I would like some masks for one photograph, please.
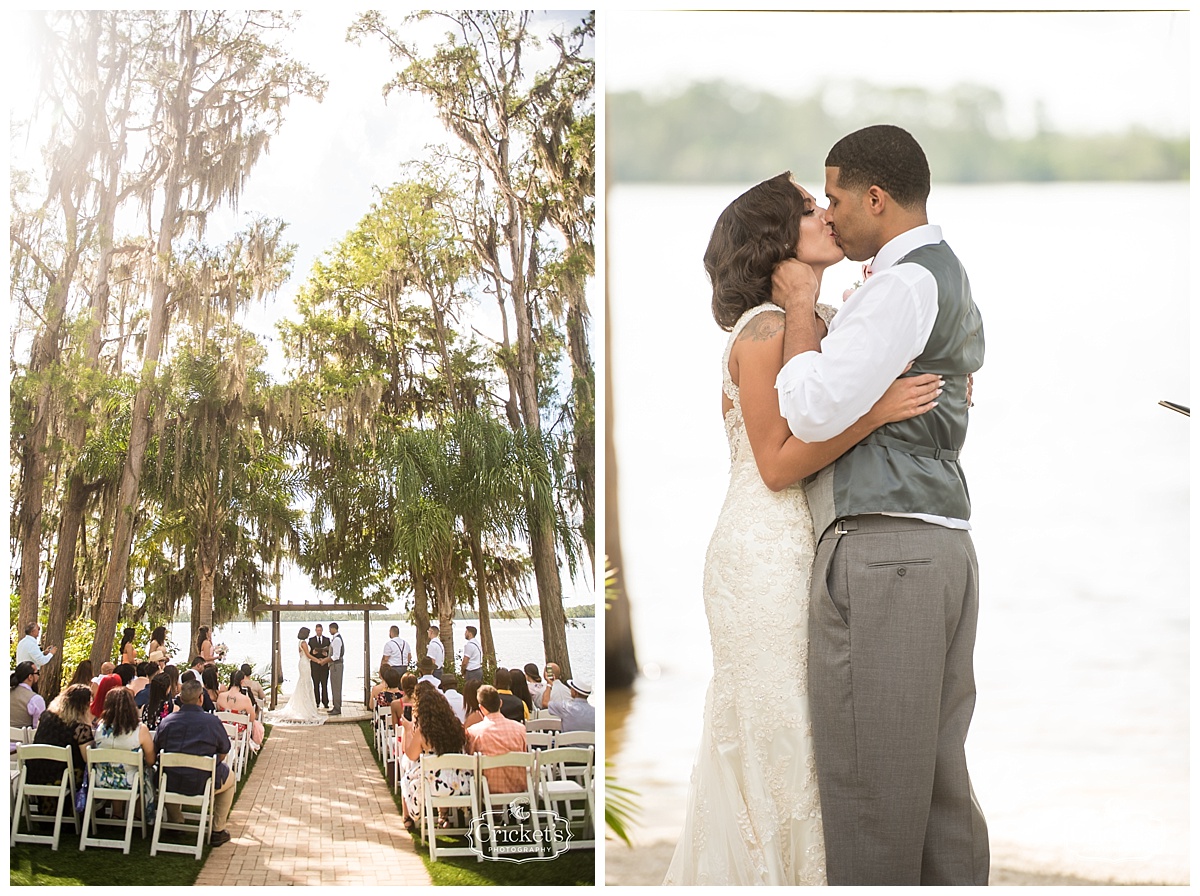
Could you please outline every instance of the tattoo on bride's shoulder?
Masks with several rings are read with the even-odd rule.
[[[775,312],[765,312],[757,315],[747,323],[739,336],[739,340],[756,341],[767,341],[776,337],[784,331],[784,314]]]

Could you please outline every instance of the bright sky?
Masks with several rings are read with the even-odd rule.
[[[1174,135],[1189,132],[1189,42],[1192,25],[1187,12],[878,12],[669,11],[608,13],[601,20],[606,49],[604,60],[606,89],[669,92],[695,80],[723,79],[785,95],[810,95],[822,81],[860,79],[884,86],[918,86],[939,90],[964,81],[993,87],[1005,95],[1012,131],[1019,136],[1033,127],[1037,102],[1042,102],[1050,122],[1060,130],[1118,131],[1135,122]],[[889,43],[902,47],[901,54],[890,51]]]

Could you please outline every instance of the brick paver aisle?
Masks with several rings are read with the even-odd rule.
[[[227,829],[234,839],[211,852],[195,884],[199,886],[270,885],[430,885],[431,881],[409,835],[404,831],[397,808],[359,727],[354,724],[327,724],[317,727],[274,726],[251,775],[232,809]]]

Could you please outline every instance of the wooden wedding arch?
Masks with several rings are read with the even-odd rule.
[[[286,603],[259,606],[259,612],[271,612],[272,647],[270,709],[276,709],[278,688],[283,681],[280,636],[280,613],[286,611],[298,611],[325,616],[335,613],[354,612],[362,612],[363,616],[364,706],[369,706],[371,673],[369,624],[371,611],[381,612],[389,609],[386,605],[374,604],[321,603],[315,604],[308,603],[298,604]]]

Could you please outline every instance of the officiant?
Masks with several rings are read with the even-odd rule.
[[[315,629],[315,635],[308,640],[308,645],[313,658],[310,668],[313,682],[315,700],[317,704],[327,710],[330,708],[329,699],[329,669],[331,650],[331,640],[323,635],[323,629],[321,624],[316,624]]]

